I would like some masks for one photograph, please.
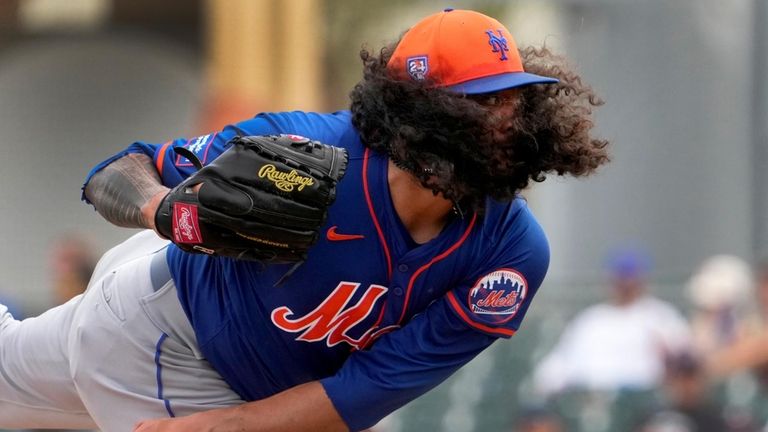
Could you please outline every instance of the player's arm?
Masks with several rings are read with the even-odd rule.
[[[517,331],[535,294],[542,282],[549,263],[549,246],[541,228],[532,218],[527,223],[523,213],[509,220],[514,222],[520,234],[504,236],[495,246],[490,259],[484,261],[484,268],[429,305],[426,310],[415,316],[403,327],[380,338],[369,351],[355,351],[335,375],[321,380],[325,390],[338,412],[352,430],[360,430],[371,426],[390,413],[419,397],[441,383],[500,338],[509,338]]]
[[[86,202],[91,203],[104,218],[115,225],[132,228],[147,228],[154,229],[154,215],[160,202],[170,189],[178,184],[196,171],[192,163],[174,151],[174,147],[184,147],[193,152],[204,165],[209,163],[224,151],[227,142],[236,135],[261,135],[275,133],[275,127],[263,117],[257,117],[225,128],[221,131],[189,139],[178,139],[161,144],[155,144],[136,142],[123,151],[94,167],[86,178],[83,188],[83,197]]]
[[[143,421],[136,425],[134,432],[205,432],[209,431],[226,432],[281,432],[296,431],[343,432],[349,430],[344,422],[334,408],[330,400],[319,382],[310,382],[287,390],[268,398],[234,407],[213,410],[181,418]]]
[[[118,226],[133,228],[147,228],[154,229],[154,215],[161,200],[170,191],[168,187],[164,186],[151,157],[142,153],[130,153],[107,165],[92,176],[84,188],[83,192],[85,197],[92,203],[97,211],[108,221]]]
[[[154,228],[154,214],[161,200],[169,190],[197,171],[189,161],[175,152],[174,147],[184,147],[193,152],[205,166],[226,150],[226,143],[235,136],[262,135],[289,133],[310,136],[320,141],[333,132],[333,128],[309,135],[311,122],[308,114],[303,118],[297,113],[261,114],[254,118],[226,127],[221,131],[190,139],[178,139],[162,144],[134,143],[125,150],[94,167],[86,178],[83,188],[83,200],[94,205],[97,211],[110,222],[119,226],[135,228]],[[334,121],[336,126],[346,123],[341,115]]]

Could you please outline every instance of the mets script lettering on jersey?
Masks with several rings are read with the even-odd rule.
[[[312,178],[299,175],[295,169],[288,172],[279,171],[273,164],[267,164],[260,169],[258,174],[260,178],[266,178],[274,183],[277,188],[286,192],[290,192],[294,190],[294,187],[298,186],[297,190],[300,191],[306,186],[311,186],[315,183]]]
[[[518,293],[514,292],[504,295],[506,291],[500,290],[493,290],[488,296],[480,300],[476,303],[479,308],[508,308],[514,306],[518,297]]]
[[[500,60],[504,61],[508,59],[505,52],[509,51],[508,43],[501,30],[497,30],[498,36],[495,35],[492,30],[487,30],[486,33],[489,38],[489,43],[492,48],[492,52],[501,52]]]
[[[357,282],[341,282],[329,296],[315,309],[302,317],[290,318],[294,313],[290,308],[283,306],[273,310],[271,316],[272,322],[279,328],[287,332],[294,333],[302,332],[295,340],[310,342],[316,342],[324,340],[329,348],[344,341],[356,349],[363,349],[377,337],[393,328],[378,329],[374,327],[368,329],[358,338],[350,337],[349,332],[372,313],[378,299],[384,295],[388,289],[379,285],[370,285],[356,304],[348,307],[349,302],[360,286]]]

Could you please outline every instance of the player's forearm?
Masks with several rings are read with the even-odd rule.
[[[119,226],[133,228],[154,228],[154,210],[168,190],[162,183],[159,175],[154,167],[151,158],[142,154],[129,154],[111,163],[92,177],[85,188],[85,195],[103,217],[110,222]]]
[[[312,431],[317,432],[346,432],[348,428],[339,415],[319,382],[313,382],[298,386],[263,400],[242,405],[232,410],[236,421],[229,424],[237,427],[221,429],[222,432],[236,431],[263,432]]]
[[[303,431],[324,432],[346,432],[348,428],[335,409],[319,382],[311,382],[290,389],[265,399],[230,408],[217,409],[189,416],[172,419],[149,420],[137,424],[134,432],[285,432]]]

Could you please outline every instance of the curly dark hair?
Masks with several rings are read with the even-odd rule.
[[[400,79],[386,66],[396,43],[382,49],[378,57],[364,49],[360,54],[364,67],[363,79],[351,91],[352,121],[366,147],[386,154],[400,167],[409,171],[426,187],[468,208],[480,209],[486,197],[508,202],[532,181],[541,182],[549,174],[585,176],[609,160],[606,148],[608,141],[590,137],[592,108],[603,103],[560,56],[556,56],[546,48],[524,48],[520,52],[526,72],[558,78],[560,83],[528,85],[519,89],[516,98],[506,102],[515,104],[514,119],[502,118],[491,108],[472,97],[438,88],[428,81],[418,82]]]

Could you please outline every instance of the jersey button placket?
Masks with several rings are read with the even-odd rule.
[[[399,274],[394,277],[392,281],[396,283],[393,287],[392,291],[394,295],[399,297],[403,295],[404,293],[403,287],[407,281],[407,275],[403,274],[409,270],[409,265],[401,263],[396,266],[396,267]]]

